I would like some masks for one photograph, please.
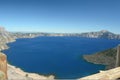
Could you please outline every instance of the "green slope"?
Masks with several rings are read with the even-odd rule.
[[[86,61],[96,64],[99,64],[106,65],[106,69],[110,69],[115,67],[115,63],[117,50],[114,48],[110,49],[104,51],[98,52],[94,54],[89,55],[85,55],[83,56]]]

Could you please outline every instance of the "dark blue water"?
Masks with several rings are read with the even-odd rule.
[[[8,60],[11,64],[21,68],[26,71],[29,72],[33,72],[45,75],[51,75],[51,74],[56,76],[56,78],[61,78],[59,79],[66,78],[72,79],[74,78],[78,78],[89,75],[95,73],[96,73],[100,70],[105,68],[105,66],[101,65],[97,65],[90,63],[87,62],[81,57],[85,54],[89,54],[104,50],[110,48],[116,47],[120,42],[120,41],[116,40],[98,39],[85,38],[73,37],[36,37],[38,38],[28,39],[18,39],[16,42],[8,44],[10,47],[9,49],[4,51],[8,56]]]

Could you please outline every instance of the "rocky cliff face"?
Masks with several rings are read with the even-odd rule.
[[[0,53],[0,80],[7,80],[8,76],[7,78],[7,62],[6,55],[2,53]]]
[[[8,49],[8,46],[5,44],[7,43],[15,41],[14,37],[10,34],[12,33],[7,32],[3,27],[0,27],[0,51],[7,49]],[[7,62],[6,55],[0,52],[0,80],[6,80],[7,78]]]
[[[6,44],[7,43],[15,41],[14,35],[13,37],[12,34],[8,32],[2,27],[0,27],[0,51],[1,51],[9,48],[8,47]]]

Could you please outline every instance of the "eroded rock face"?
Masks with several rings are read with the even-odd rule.
[[[7,59],[5,54],[1,53],[0,54],[0,80],[6,80],[7,78]]]
[[[15,41],[15,39],[13,35],[5,30],[3,27],[0,27],[0,51],[7,49],[8,49],[8,46],[5,44],[7,43]]]

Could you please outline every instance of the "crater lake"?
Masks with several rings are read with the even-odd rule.
[[[67,37],[63,36],[65,37],[43,37],[29,38],[17,39],[16,42],[10,43],[8,45],[10,48],[6,50],[2,51],[8,56],[8,59],[9,63],[24,70],[24,71],[29,72],[37,73],[43,75],[54,75],[56,79],[75,79],[95,73],[99,72],[99,70],[104,70],[105,66],[103,65],[99,65],[93,64],[88,62],[83,59],[83,55],[88,54],[92,54],[107,49],[116,47],[120,42],[119,40],[98,39],[92,38],[73,37]]]

